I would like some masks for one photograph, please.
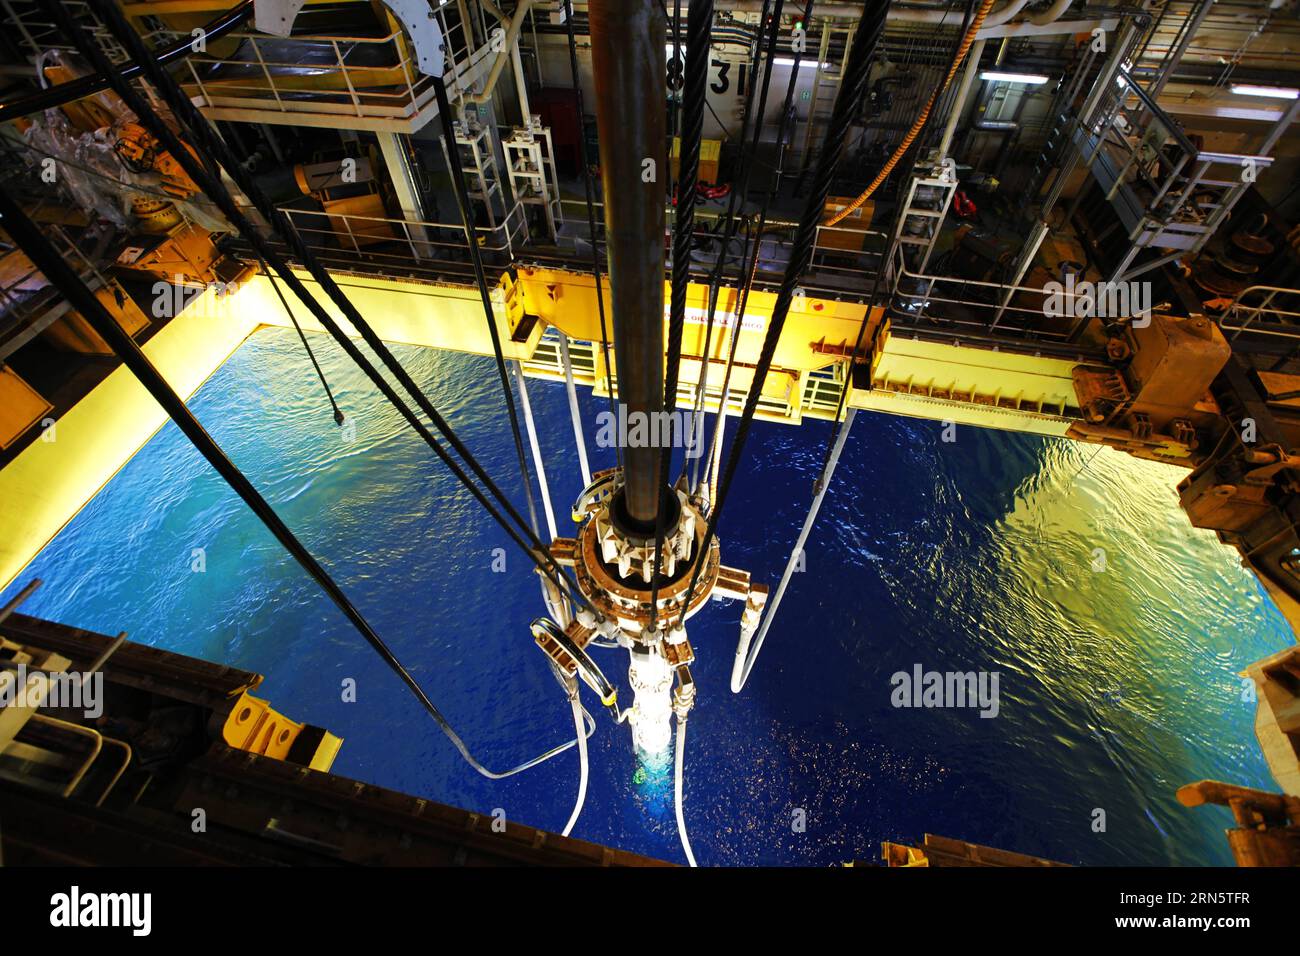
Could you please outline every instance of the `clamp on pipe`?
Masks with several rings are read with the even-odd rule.
[[[577,675],[599,696],[602,704],[617,715],[617,689],[606,677],[591,657],[571,639],[560,626],[548,618],[538,618],[532,622],[530,628],[534,639],[541,645],[546,638],[554,642],[575,667]]]

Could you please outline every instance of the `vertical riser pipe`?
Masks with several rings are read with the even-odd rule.
[[[591,0],[589,10],[604,207],[619,398],[629,415],[654,415],[663,410],[665,177],[666,139],[665,19],[659,0]],[[625,448],[624,498],[628,519],[652,531],[662,487],[657,447]]]

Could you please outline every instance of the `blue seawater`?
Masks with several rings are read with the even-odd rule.
[[[1180,470],[1069,442],[961,427],[947,444],[938,423],[860,413],[806,553],[745,693],[728,691],[741,605],[716,602],[691,621],[699,694],[687,742],[686,819],[702,865],[823,864],[878,857],[881,840],[913,841],[930,832],[1079,864],[1230,864],[1224,809],[1180,807],[1176,787],[1206,777],[1272,789],[1237,672],[1294,641],[1289,627],[1232,551],[1187,523],[1173,492]],[[572,735],[571,714],[527,628],[543,612],[536,576],[518,551],[329,339],[311,340],[357,435],[345,442],[293,332],[259,330],[190,401],[196,415],[342,585],[483,761],[499,770],[517,764]],[[5,597],[34,575],[47,581],[25,611],[269,675],[259,692],[291,717],[325,726],[345,738],[336,773],[557,831],[570,815],[579,770],[574,750],[507,782],[485,780],[464,763],[422,709],[302,571],[169,422],[41,553]],[[756,423],[721,528],[724,561],[775,585],[803,518],[831,427],[815,421],[798,427]],[[627,733],[589,700],[599,724],[591,743],[592,782],[576,836],[680,862],[668,774],[639,764]],[[494,364],[482,358],[397,346],[401,360],[523,510],[521,485]],[[917,666],[940,671],[997,671],[1001,711],[991,720],[974,710],[894,708],[891,675]],[[528,382],[561,530],[581,484],[563,386]],[[607,672],[627,686],[624,651],[599,651]],[[604,402],[580,393],[589,437]],[[594,468],[610,464],[611,453],[591,446]],[[206,571],[192,571],[194,548],[205,549]],[[506,572],[492,571],[496,548],[506,549]],[[342,700],[345,679],[356,681],[357,702]]]

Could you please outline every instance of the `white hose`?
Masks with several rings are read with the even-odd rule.
[[[683,802],[683,773],[686,726],[686,718],[678,716],[677,723],[675,753],[675,806],[677,826],[684,852],[690,867],[697,867],[688,836],[685,824]]]
[[[583,732],[583,714],[576,692],[571,698],[571,702],[575,723],[578,729],[577,734],[580,763],[580,779],[575,806],[567,823],[562,832],[562,836],[569,836],[577,821],[583,808],[587,789],[589,769],[587,742],[586,736]]]
[[[841,456],[856,414],[856,409],[849,408],[819,478],[811,504],[778,586],[768,602],[755,636],[743,628],[739,639],[731,677],[731,690],[738,695],[745,687],[793,573],[800,565],[800,559]]]
[[[1045,10],[1039,13],[1026,16],[1026,21],[1032,24],[1042,26],[1052,24],[1061,17],[1070,6],[1073,0],[1054,0],[1053,4]]]
[[[961,20],[961,11],[934,8],[926,9],[903,8],[888,11],[887,19],[894,22],[931,23],[959,25]],[[819,18],[826,17],[837,17],[857,20],[862,14],[861,6],[845,2],[827,2],[813,4],[812,16]],[[990,14],[984,26],[997,26],[1007,23],[1025,7],[1029,0],[1010,0],[1005,5]],[[736,0],[725,5],[729,11],[757,12],[763,7],[759,0]]]

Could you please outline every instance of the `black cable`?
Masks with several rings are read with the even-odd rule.
[[[793,240],[785,274],[779,289],[758,362],[710,517],[700,552],[701,556],[706,555],[716,533],[716,527],[740,461],[760,396],[800,277],[810,264],[818,226],[824,214],[825,204],[850,126],[861,106],[872,57],[882,34],[890,2],[886,0],[863,14],[858,24],[818,161],[816,176]],[[682,606],[682,622],[706,561],[700,559],[696,564]]]
[[[432,80],[454,192],[461,215],[463,228],[494,352],[498,375],[506,404],[521,477],[526,495],[533,531],[537,531],[537,512],[514,399],[509,381],[485,272],[474,226],[474,216],[464,178],[464,172],[456,140],[451,109],[441,76],[433,76]]]
[[[690,256],[698,179],[698,167],[702,130],[714,5],[712,0],[692,0],[688,13],[683,89],[682,129],[679,154],[679,172],[673,242],[670,309],[663,405],[670,412],[676,409],[687,292],[690,279]],[[655,552],[651,582],[650,629],[655,629],[660,571],[665,528],[662,487],[671,467],[672,443],[667,443],[659,454],[655,484],[660,494],[655,517]]]
[[[152,59],[148,49],[111,0],[90,0],[110,29],[132,55],[181,123],[185,123],[201,154],[209,155],[228,171],[235,182],[341,310],[349,322],[393,374],[521,530],[530,543],[497,510],[330,315],[236,205],[226,188],[194,156],[130,84],[115,74],[102,51],[92,44],[57,0],[44,0],[46,7],[67,26],[67,32],[81,38],[83,52],[95,63],[102,63],[118,95],[177,160],[194,182],[216,203],[230,222],[265,258],[305,306],[432,449],[532,561],[577,606],[589,606],[549,552],[382,341],[339,288],[283,214],[239,164],[221,138],[170,77]]]
[[[882,280],[893,252],[892,240],[884,240],[884,249],[877,267],[866,302],[866,310],[860,324],[853,349],[849,356],[848,377],[840,394],[832,428],[823,452],[823,465],[813,486],[814,496],[820,489],[821,475],[825,473],[832,451],[844,426],[842,417],[847,397],[852,386],[852,376],[871,317]],[[925,139],[926,129],[936,114],[930,113],[916,137],[918,144],[912,151],[905,178],[898,182],[906,183],[913,177],[921,152],[919,144]],[[961,51],[960,38],[964,36],[976,14],[978,0],[968,0],[962,27],[958,35],[958,46],[953,55],[954,62]],[[897,235],[899,223],[904,215],[903,203],[899,203],[888,236]],[[942,228],[942,222],[938,222],[935,229]],[[949,109],[955,107],[955,97]]]
[[[181,430],[199,452],[256,515],[310,577],[314,579],[354,627],[406,685],[469,764],[486,777],[497,779],[517,773],[574,746],[576,739],[508,772],[496,773],[479,763],[453,728],[398,659],[320,563],[307,550],[260,493],[214,441],[128,333],[121,328],[76,273],[24,213],[5,189],[0,185],[0,220],[8,233],[42,273],[84,317]],[[75,37],[83,39],[79,26]]]
[[[671,19],[673,34],[673,63],[680,61],[681,52],[681,0],[674,0],[674,12]],[[670,113],[669,136],[676,138],[679,134],[679,116],[680,112],[676,91],[670,90]],[[667,19],[667,12],[665,8],[665,16]]]
[[[722,238],[709,283],[706,329],[696,401],[692,409],[688,434],[694,436],[696,416],[703,414],[704,395],[707,384],[712,338],[721,278],[729,248],[736,234],[738,205],[742,208],[748,193],[750,177],[763,125],[784,0],[776,0],[770,24],[758,110],[753,110],[755,89],[759,84],[751,80],[747,94],[741,132],[741,154],[738,160],[741,170],[739,182],[733,184],[722,223]],[[759,24],[768,22],[769,0],[764,0],[760,15]],[[751,119],[756,114],[757,120],[753,125],[752,139],[746,144],[746,137]],[[685,476],[688,461],[683,457],[681,476]],[[697,464],[693,477],[698,478],[698,456],[694,459]],[[760,55],[757,42],[754,48],[755,59]]]
[[[729,132],[725,124],[721,119],[714,108],[711,103],[710,104],[706,98],[705,105],[715,121],[721,129],[722,136],[724,140],[729,140],[733,138]],[[743,131],[741,137],[743,141]]]
[[[774,194],[770,182],[760,206],[757,222],[752,224],[753,247],[742,252],[743,277],[736,314],[736,323],[733,329],[722,388],[720,410],[715,426],[712,440],[704,446],[711,450],[718,441],[728,405],[731,377],[740,337],[743,327],[743,318],[757,268],[771,200]],[[796,50],[778,125],[777,143],[783,142],[793,113],[792,108],[803,53]],[[813,0],[806,0],[802,22],[808,25],[813,5]]]
[[[305,335],[292,309],[280,288],[274,276],[263,258],[258,253],[257,257],[262,273],[266,276],[294,327],[315,370],[332,407],[334,420],[337,425],[342,426],[344,422],[344,416],[339,408],[324,374]]]
[[[587,606],[541,541],[410,376],[323,267],[281,210],[275,206],[173,79],[154,62],[146,45],[111,0],[89,0],[123,46],[127,48],[178,119],[188,130],[201,155],[210,156],[222,166],[340,310],[343,315],[449,443],[531,542],[526,546],[430,434],[345,334],[272,249],[258,247],[280,276],[403,415],[529,555],[533,563],[550,565],[544,573],[579,606]],[[125,82],[114,88],[129,104],[132,99],[142,107],[133,110],[142,120],[147,118],[150,129],[165,145],[176,144],[172,154],[196,183],[205,180],[212,189],[201,187],[222,209],[228,219],[251,238],[261,236],[237,208],[222,183],[199,166],[156,112]],[[107,62],[97,47],[92,54]]]
[[[705,463],[702,475],[708,478],[713,467],[714,447],[720,436],[723,422],[728,413],[730,380],[735,358],[737,342],[742,327],[743,309],[748,297],[748,291],[753,279],[753,269],[746,269],[743,275],[736,315],[727,361],[724,367],[724,378],[720,393],[718,414],[711,441],[703,443]],[[749,244],[754,235],[754,219],[750,216],[745,216],[745,235],[742,244],[741,264],[744,268],[748,255]],[[766,197],[762,209],[765,217],[767,205]],[[701,473],[697,473],[693,480],[698,484]],[[717,477],[715,472],[711,477],[711,482],[716,483]],[[752,262],[756,267],[757,255]],[[712,510],[712,501],[708,505]]]
[[[581,86],[573,21],[572,0],[565,0],[567,35],[572,80],[574,87],[581,134],[580,140],[580,155],[586,199],[586,208],[592,256],[592,274],[594,278],[601,334],[601,345],[605,367],[608,407],[611,420],[617,420],[614,393],[606,316],[604,302],[594,208],[594,189],[586,151],[585,110]],[[620,442],[615,442],[616,465],[622,469],[622,450]]]
[[[670,309],[664,399],[666,410],[675,409],[687,291],[690,279],[690,257],[698,180],[698,163],[702,133],[704,104],[707,98],[707,73],[710,48],[709,37],[713,16],[713,0],[701,0],[691,3],[688,14],[683,91],[682,131],[679,155],[679,173],[673,243]]]
[[[89,96],[109,88],[111,82],[103,72],[93,75],[85,76],[50,87],[11,103],[0,105],[0,124],[23,116],[49,109]],[[246,1],[222,14],[200,29],[205,42],[216,40],[246,22],[253,14],[254,0]],[[194,37],[187,37],[158,52],[155,57],[160,64],[165,65],[184,59],[194,52]],[[127,80],[141,74],[141,65],[126,63],[113,70]]]

